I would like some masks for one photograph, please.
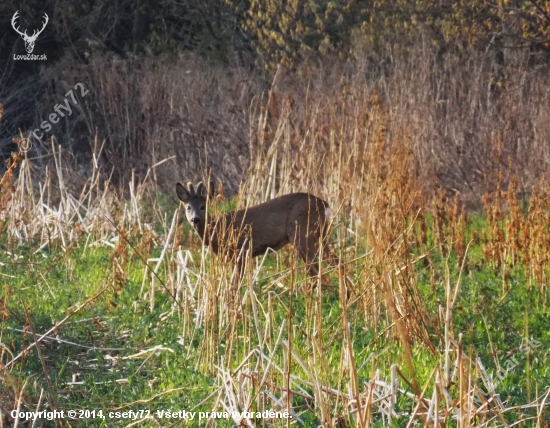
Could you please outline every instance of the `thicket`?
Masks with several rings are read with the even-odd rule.
[[[0,136],[7,167],[0,179],[0,367],[0,426],[22,425],[8,416],[12,409],[96,408],[105,410],[182,408],[205,410],[290,409],[307,426],[399,426],[457,424],[464,427],[502,424],[547,425],[549,386],[548,286],[550,253],[550,189],[545,178],[550,165],[550,83],[547,33],[550,2],[429,1],[367,2],[198,1],[30,2],[22,6],[10,0],[0,4],[1,30]],[[234,288],[232,266],[209,254],[183,219],[173,192],[176,180],[197,181],[210,172],[227,196],[239,190],[240,198],[215,197],[212,214],[293,191],[309,191],[328,200],[334,212],[331,241],[346,269],[324,270],[324,278],[305,278],[301,265],[288,249],[255,260]],[[34,50],[48,55],[48,62],[14,61],[12,53],[24,53],[23,43],[8,22],[19,7],[21,28],[32,28],[45,11],[51,19]],[[79,82],[89,91],[41,141],[31,134]],[[463,210],[462,203],[485,210],[482,216]]]
[[[0,101],[4,106],[4,120],[0,122],[0,149],[6,159],[15,148],[13,137],[28,136],[66,97],[67,91],[81,81],[91,92],[75,106],[73,114],[55,126],[40,142],[31,136],[33,155],[44,156],[50,151],[52,136],[66,149],[77,171],[87,164],[96,140],[106,142],[101,162],[121,189],[134,173],[143,178],[150,166],[167,159],[156,178],[161,186],[173,185],[173,177],[196,178],[203,170],[212,169],[233,193],[246,172],[255,145],[253,113],[270,102],[271,120],[277,121],[286,102],[295,107],[293,124],[298,124],[308,102],[332,104],[341,93],[376,92],[395,120],[407,123],[417,174],[453,193],[459,192],[466,202],[478,201],[487,184],[483,175],[512,161],[519,178],[518,192],[526,192],[548,168],[548,75],[550,40],[550,1],[450,1],[418,0],[380,1],[216,0],[183,2],[138,0],[72,2],[61,0],[18,2],[10,0],[0,4],[0,14],[7,23],[0,30]],[[14,61],[13,53],[24,53],[22,40],[7,22],[18,9],[20,27],[33,29],[47,12],[50,18],[46,31],[37,39],[35,51],[48,54],[48,61]],[[502,165],[493,165],[495,149]]]
[[[497,190],[483,194],[485,216],[467,214],[439,188],[431,197],[415,174],[407,122],[398,123],[377,94],[344,93],[331,106],[313,100],[305,107],[272,101],[257,114],[251,167],[240,192],[250,203],[304,188],[326,199],[334,209],[331,241],[343,264],[342,269],[323,268],[322,277],[306,278],[303,266],[288,248],[248,261],[244,276],[235,279],[232,264],[207,254],[195,232],[181,223],[183,212],[152,183],[153,176],[128,182],[130,197],[123,200],[108,183],[105,170],[96,161],[105,147],[97,145],[85,184],[75,189],[71,166],[60,146],[53,146],[49,173],[43,181],[37,172],[36,161],[21,151],[13,155],[9,170],[0,181],[0,230],[3,259],[0,280],[0,332],[4,346],[0,350],[0,418],[6,426],[22,426],[22,421],[10,416],[12,410],[94,408],[107,412],[123,409],[159,409],[180,406],[199,411],[289,409],[302,426],[401,426],[454,424],[463,427],[488,427],[522,423],[526,426],[546,426],[549,406],[548,262],[550,251],[550,188],[543,180],[522,211],[515,182],[503,189],[504,170],[490,176]],[[209,208],[215,217],[243,200],[229,201],[219,194]],[[219,421],[218,426],[253,425],[238,418]],[[271,420],[265,426],[287,426],[287,420]],[[88,426],[104,426],[100,416]],[[151,424],[145,414],[139,423]],[[305,119],[295,123],[295,112]]]

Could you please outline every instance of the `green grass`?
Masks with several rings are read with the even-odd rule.
[[[101,246],[84,249],[84,236],[66,253],[54,245],[40,250],[28,245],[11,248],[12,256],[7,255],[8,243],[2,240],[3,264],[0,279],[0,298],[5,305],[0,326],[1,360],[4,365],[34,340],[29,331],[44,333],[97,293],[104,291],[50,335],[67,342],[46,341],[40,348],[43,364],[34,348],[9,369],[14,385],[5,376],[1,382],[7,390],[0,392],[0,404],[3,411],[10,410],[10,391],[20,391],[26,380],[25,392],[28,402],[36,404],[42,388],[49,395],[48,376],[60,410],[81,409],[109,411],[148,410],[182,410],[204,412],[223,409],[210,394],[219,386],[219,367],[229,360],[233,371],[256,345],[257,335],[251,300],[245,300],[241,317],[217,332],[211,323],[190,329],[185,314],[161,288],[157,291],[154,310],[150,310],[149,301],[140,294],[146,270],[142,260],[129,250],[123,285],[114,280],[113,248]],[[550,386],[550,326],[549,297],[540,294],[538,287],[528,288],[525,273],[521,266],[511,270],[508,280],[509,290],[503,295],[501,270],[483,263],[480,245],[469,248],[465,269],[461,276],[459,297],[453,309],[453,329],[455,334],[462,333],[462,346],[465,354],[480,358],[487,370],[496,378],[497,360],[501,366],[511,359],[514,364],[497,387],[502,399],[509,406],[526,404]],[[281,340],[291,340],[291,347],[302,361],[308,361],[319,369],[318,378],[335,389],[347,388],[351,374],[341,369],[343,344],[342,309],[337,296],[328,292],[320,302],[315,294],[291,293],[285,287],[263,292],[271,280],[264,280],[254,285],[260,307],[261,331],[273,346],[281,333]],[[407,376],[402,347],[396,334],[382,317],[376,331],[366,326],[361,307],[349,309],[350,332],[359,384],[367,385],[378,369],[382,378],[388,379],[392,364],[397,364]],[[440,307],[445,307],[446,262],[450,269],[449,279],[453,287],[459,276],[459,262],[453,254],[446,260],[434,249],[430,263],[416,263],[414,272],[419,291],[431,320],[435,320]],[[413,360],[417,378],[423,387],[433,369],[442,360],[416,339],[413,344]],[[305,426],[317,426],[323,423],[312,399],[296,397],[293,404],[309,410],[301,415]],[[131,421],[98,418],[92,421],[72,421],[71,426],[125,426]],[[415,401],[401,394],[395,406],[398,412],[411,414]],[[431,339],[439,350],[443,347],[441,324],[430,325]],[[286,348],[282,347],[274,356],[275,363],[284,367]],[[269,256],[264,271],[266,275],[275,271],[275,257]],[[528,338],[535,340],[537,347],[528,352],[520,346]],[[290,367],[290,373],[303,376],[305,370],[293,361]],[[164,263],[158,276],[168,284],[168,264]],[[476,216],[469,227],[484,228],[484,220]],[[409,420],[404,413],[392,421],[395,427]],[[275,374],[269,380],[272,384],[283,383],[283,376]],[[232,421],[221,419],[215,426],[236,426]],[[374,426],[384,426],[380,415],[374,414]],[[511,422],[520,415],[509,411],[506,416]],[[192,420],[189,426],[203,426],[205,421]],[[194,253],[195,269],[199,268],[200,254]],[[323,360],[313,364],[312,355],[323,355]],[[158,257],[162,248],[155,248],[150,257]],[[303,390],[313,396],[313,389],[305,386]],[[144,421],[141,426],[157,426],[152,422]],[[171,426],[169,420],[161,420],[162,426]],[[150,288],[150,279],[146,279],[145,291]],[[138,248],[139,235],[132,244]],[[215,349],[207,347],[210,340]]]

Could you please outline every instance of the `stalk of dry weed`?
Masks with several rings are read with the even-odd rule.
[[[309,191],[329,200],[333,209],[335,246],[341,260],[354,276],[354,296],[349,301],[343,296],[342,275],[339,270],[341,317],[328,326],[323,316],[327,299],[323,286],[303,297],[300,266],[291,252],[280,252],[277,257],[288,259],[287,268],[265,276],[266,257],[248,264],[243,275],[236,275],[234,261],[208,256],[205,248],[195,252],[179,247],[182,240],[176,229],[178,215],[158,213],[166,231],[160,234],[146,221],[142,206],[148,183],[131,180],[129,202],[119,201],[97,161],[104,146],[97,143],[89,180],[76,192],[70,189],[70,173],[59,146],[51,145],[52,163],[42,183],[33,179],[32,159],[22,159],[19,175],[6,175],[6,201],[2,208],[10,222],[5,231],[15,243],[35,239],[39,248],[55,244],[69,250],[82,231],[86,237],[85,247],[102,244],[113,248],[109,278],[121,293],[124,288],[131,251],[143,260],[145,271],[141,295],[153,310],[158,292],[168,292],[173,298],[172,310],[182,319],[181,338],[197,369],[216,377],[211,406],[232,411],[283,409],[302,422],[304,412],[313,412],[327,426],[370,426],[376,417],[386,423],[407,417],[410,426],[419,420],[435,427],[455,418],[461,427],[487,426],[511,409],[502,405],[480,361],[465,351],[453,328],[452,312],[460,289],[460,278],[452,285],[449,264],[444,282],[431,271],[430,281],[446,296],[440,317],[430,312],[420,293],[415,264],[430,259],[427,231],[431,213],[436,229],[435,244],[448,264],[453,251],[461,264],[467,258],[466,218],[456,197],[451,204],[437,191],[433,199],[419,181],[407,126],[396,126],[393,112],[376,93],[351,94],[344,91],[338,100],[319,100],[310,104],[304,120],[296,122],[293,103],[286,103],[275,117],[261,109],[251,133],[254,137],[250,169],[241,196],[253,203],[290,191]],[[485,199],[489,227],[485,255],[496,265],[526,260],[536,281],[543,281],[546,274],[536,263],[545,263],[550,247],[548,234],[550,197],[547,190],[534,191],[527,218],[521,212],[513,186],[505,192],[500,187]],[[383,357],[376,353],[366,357],[354,348],[358,328],[374,330],[376,338],[394,339],[400,352],[385,375],[377,368]],[[438,360],[423,384],[413,354],[418,346],[429,351]],[[416,406],[412,414],[400,415],[396,409],[401,399],[411,400]],[[136,235],[143,238],[136,252],[127,245]],[[202,339],[196,351],[188,344],[198,335]],[[304,318],[297,317],[298,302],[303,302]],[[508,215],[503,208],[503,200],[511,207]],[[161,256],[150,256],[156,246]],[[211,206],[217,216],[220,203]],[[251,424],[246,418],[235,423]]]

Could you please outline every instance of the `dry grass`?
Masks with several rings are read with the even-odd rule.
[[[539,144],[547,135],[539,115],[528,126],[516,118],[536,107],[524,101],[524,110],[512,109],[502,120],[507,123],[499,137],[490,136],[490,121],[516,103],[515,94],[481,93],[484,75],[476,72],[473,60],[460,65],[472,73],[472,88],[444,70],[426,82],[426,69],[410,67],[372,87],[355,73],[330,93],[323,93],[321,80],[301,100],[277,90],[277,81],[264,102],[252,103],[250,126],[250,166],[243,180],[237,205],[259,202],[284,193],[307,190],[329,201],[335,213],[333,243],[345,268],[323,272],[338,286],[338,295],[321,287],[304,294],[304,268],[288,250],[258,259],[238,278],[232,265],[209,255],[194,237],[183,236],[178,210],[165,211],[153,196],[158,190],[156,176],[172,156],[197,170],[203,164],[185,146],[168,149],[178,141],[169,134],[181,126],[164,122],[192,112],[179,103],[168,120],[161,114],[172,99],[189,96],[177,91],[175,71],[146,70],[145,77],[163,77],[154,82],[134,82],[128,69],[91,69],[96,74],[99,105],[86,108],[106,111],[100,129],[112,139],[104,143],[96,139],[85,180],[71,181],[76,174],[72,162],[54,141],[44,150],[48,160],[33,160],[24,151],[16,154],[1,182],[0,217],[7,250],[32,243],[35,254],[46,247],[61,249],[60,261],[70,264],[72,248],[111,247],[109,267],[94,296],[75,308],[66,308],[70,318],[108,289],[116,296],[124,293],[133,260],[139,260],[143,279],[136,301],[147,302],[148,311],[155,313],[160,293],[170,298],[170,310],[159,315],[160,321],[177,319],[180,339],[195,370],[216,380],[204,399],[211,410],[241,411],[288,410],[297,422],[307,426],[313,418],[324,426],[410,425],[475,427],[505,425],[508,411],[534,426],[546,426],[548,389],[540,389],[519,407],[505,402],[472,345],[464,348],[462,332],[456,329],[457,306],[472,244],[483,244],[483,262],[501,271],[504,297],[509,290],[508,278],[515,265],[524,267],[541,300],[547,301],[547,265],[550,246],[548,231],[550,206],[549,191],[543,180],[532,191],[527,214],[520,209],[518,181],[512,178],[522,163],[482,180],[478,171],[494,172],[505,153],[528,163],[533,156],[545,159],[547,148]],[[8,389],[5,400],[14,408],[29,407],[24,398],[30,385],[10,382],[18,360],[68,319],[64,317],[46,335],[34,334],[31,343],[17,355],[1,350],[2,384]],[[130,197],[122,200],[111,184],[110,168],[106,172],[101,163],[105,156],[123,162],[133,160],[134,153],[155,148],[150,166],[123,183]],[[470,223],[457,195],[450,199],[448,189],[468,189],[471,204],[485,186],[492,190],[482,199],[487,215],[487,230],[467,231]],[[512,136],[524,133],[525,125],[538,132],[528,150],[522,144],[512,148]],[[154,109],[141,131],[128,127],[148,104]],[[116,137],[127,143],[128,159],[113,151]],[[222,197],[210,209],[225,210],[227,201]],[[542,100],[549,95],[537,83],[523,91],[542,90]],[[522,176],[522,186],[534,182],[530,171]],[[464,113],[462,96],[472,103],[472,111]],[[434,189],[433,173],[446,189]],[[127,357],[148,359],[144,350]],[[130,104],[138,110],[131,114],[122,112]],[[474,122],[481,108],[490,112]],[[253,425],[251,420],[234,420],[236,424]],[[49,165],[38,172],[34,162]],[[474,160],[462,164],[466,152]],[[433,65],[434,58],[425,60],[424,67]],[[467,128],[477,137],[465,136]],[[143,146],[134,144],[144,136]],[[353,291],[347,300],[345,288]],[[478,141],[490,141],[478,148]]]
[[[397,130],[408,138],[413,170],[425,187],[438,186],[448,199],[458,194],[461,202],[469,208],[481,209],[481,195],[494,190],[484,176],[503,172],[503,183],[509,183],[512,174],[516,177],[518,194],[525,197],[548,170],[550,159],[547,142],[550,137],[548,121],[550,92],[548,66],[533,64],[528,52],[510,50],[505,52],[503,61],[495,59],[489,52],[443,52],[421,41],[405,52],[396,51],[389,58],[373,58],[368,50],[357,52],[357,61],[345,63],[329,58],[321,66],[306,62],[292,71],[280,69],[272,79],[244,68],[221,67],[190,54],[179,58],[120,59],[95,52],[88,64],[77,64],[69,57],[62,59],[55,69],[45,70],[41,83],[44,95],[36,104],[38,124],[50,114],[53,106],[60,103],[75,82],[82,82],[90,91],[75,107],[72,115],[51,131],[68,150],[67,155],[74,169],[86,169],[95,138],[106,141],[99,163],[108,171],[113,170],[112,182],[122,191],[134,172],[141,181],[150,167],[163,159],[171,159],[160,169],[153,170],[156,183],[168,193],[175,178],[196,180],[211,168],[231,196],[236,193],[256,156],[254,150],[272,142],[262,140],[262,127],[272,128],[284,117],[295,127],[307,127],[312,120],[325,121],[345,93],[345,109],[353,105],[352,100],[377,99],[385,105],[387,134],[391,136]],[[47,139],[43,147],[35,141],[35,152],[42,155],[50,151]],[[340,134],[343,143],[356,142],[358,136]],[[258,115],[261,103],[269,103],[268,115]],[[309,144],[326,144],[310,138]],[[513,160],[513,170],[508,170],[509,159]]]

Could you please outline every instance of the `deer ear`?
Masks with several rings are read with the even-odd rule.
[[[178,182],[176,186],[176,192],[178,197],[182,202],[187,203],[191,196],[190,192],[180,183]]]

